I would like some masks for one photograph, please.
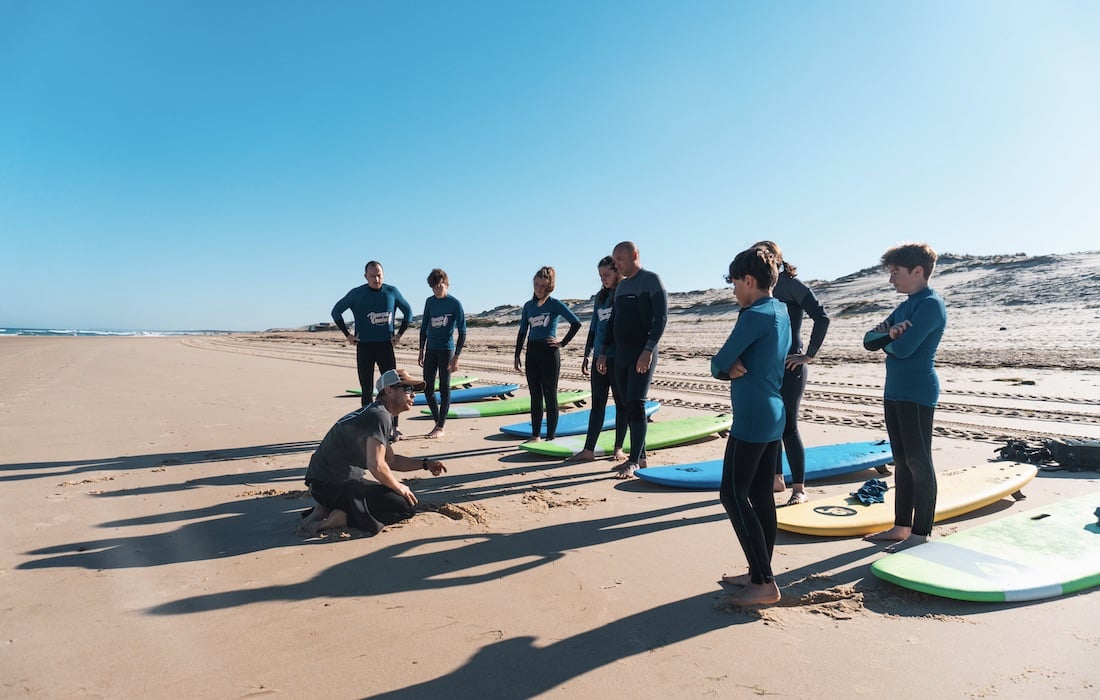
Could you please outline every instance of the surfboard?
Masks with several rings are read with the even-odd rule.
[[[885,557],[873,563],[872,572],[878,577],[909,589],[960,600],[984,602],[1011,602],[1035,600],[1063,595],[1100,585],[1100,525],[1097,521],[1100,504],[1100,492],[1094,492],[1004,517]]]
[[[468,403],[458,406],[452,405],[448,412],[448,418],[472,418],[511,415],[529,413],[531,408],[531,400],[529,396],[504,399],[497,401],[484,401]],[[559,407],[569,404],[580,404],[591,396],[591,391],[573,391],[571,392],[558,392]],[[430,414],[430,410],[424,409],[421,413]],[[452,392],[452,398],[457,392]]]
[[[450,382],[450,387],[452,388],[463,387],[468,388],[478,381],[478,378],[474,376],[452,376]],[[362,394],[362,390],[358,388],[348,388],[345,393],[361,396]]]
[[[732,417],[729,413],[713,416],[696,416],[652,423],[647,427],[646,449],[657,449],[686,443],[716,433],[728,431],[731,427]],[[585,435],[559,437],[552,441],[522,443],[519,447],[531,453],[558,458],[567,458],[583,450],[585,441]],[[600,433],[594,452],[597,456],[614,454],[614,430]],[[628,435],[623,449],[630,450],[630,440]]]
[[[892,486],[884,495],[885,502],[865,505],[853,496],[842,495],[812,500],[806,503],[783,507],[777,510],[777,524],[779,529],[802,534],[830,537],[865,535],[887,529],[892,526],[894,518],[894,491]],[[982,508],[1018,491],[1033,479],[1037,472],[1037,466],[1025,463],[1001,461],[981,464],[937,473],[937,501],[934,521],[939,522]]]
[[[555,436],[586,435],[591,412],[590,408],[585,410],[560,414]],[[531,427],[530,422],[512,424],[500,427],[500,431],[508,434],[527,438],[531,437]],[[615,425],[616,410],[614,406],[610,404],[606,407],[602,430],[614,429]],[[651,416],[660,406],[659,402],[648,400],[645,404],[645,412],[647,417]],[[544,419],[540,433],[542,437],[546,437],[546,423]]]
[[[465,389],[452,390],[450,400],[452,404],[474,402],[489,398],[500,397],[511,394],[519,389],[519,385],[512,384],[492,385],[482,386]],[[427,404],[427,397],[422,393],[415,396],[414,405],[423,406]],[[439,392],[435,392],[437,403],[440,399]]]
[[[888,440],[854,442],[805,448],[806,482],[883,466],[891,462],[893,458]],[[723,464],[722,459],[688,464],[644,468],[635,472],[638,477],[655,484],[678,488],[711,490],[720,488]],[[785,452],[783,458],[784,477],[787,483],[791,483],[791,473]]]

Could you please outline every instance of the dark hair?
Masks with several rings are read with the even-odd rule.
[[[758,247],[752,247],[738,254],[730,264],[727,282],[748,277],[752,277],[757,281],[759,288],[771,290],[778,280],[778,266],[775,256],[765,249]]]
[[[535,273],[534,278],[542,278],[548,280],[548,294],[554,291],[556,280],[556,274],[554,268],[551,266],[543,266]],[[533,294],[532,299],[538,299]]]
[[[596,304],[603,304],[614,291],[602,285],[596,296]],[[618,272],[613,259],[611,256],[605,256],[598,262],[597,269],[606,267],[616,272]]]
[[[367,262],[364,268],[365,273],[372,265],[376,266],[380,269],[384,269],[381,263],[375,260],[372,260]]]
[[[427,278],[428,285],[433,288],[441,281],[449,286],[449,279],[447,273],[443,270],[439,268],[432,269]]]
[[[751,247],[760,248],[770,253],[775,257],[777,265],[792,278],[797,277],[797,267],[784,260],[781,248],[775,242],[768,240],[764,240],[756,243]]]
[[[903,267],[910,271],[919,265],[923,268],[925,280],[929,279],[932,273],[938,257],[934,250],[929,245],[922,243],[907,243],[889,249],[882,256],[881,261],[884,266],[892,266]]]

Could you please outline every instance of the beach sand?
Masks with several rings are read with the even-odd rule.
[[[868,569],[883,550],[858,539],[817,539],[780,532],[773,563],[784,600],[772,608],[727,611],[719,576],[744,571],[746,565],[716,493],[667,490],[611,478],[608,461],[569,465],[529,456],[496,429],[524,417],[450,420],[443,440],[422,439],[432,424],[417,412],[403,415],[398,453],[444,459],[447,475],[408,480],[421,499],[437,508],[370,538],[348,530],[306,540],[294,534],[300,513],[312,504],[301,480],[310,454],[333,421],[359,404],[343,390],[356,386],[354,353],[333,332],[161,338],[0,338],[0,469],[5,505],[0,572],[0,694],[4,697],[446,697],[450,698],[617,697],[1096,697],[1100,692],[1098,591],[1026,604],[968,604],[911,592],[880,581]],[[935,465],[942,471],[988,460],[1005,437],[1061,434],[1100,438],[1100,371],[1028,362],[1036,347],[1002,348],[1003,358],[1018,350],[1024,361],[941,365],[945,404],[936,412]],[[881,362],[826,351],[811,371],[801,428],[807,446],[886,437],[881,420]],[[724,386],[709,379],[706,360],[728,332],[732,320],[699,318],[670,325],[652,396],[665,402],[656,420],[729,409]],[[1044,471],[1026,489],[1023,503],[1006,500],[934,529],[939,535],[1084,492],[1100,493],[1100,474]],[[473,329],[461,370],[486,382],[524,382],[510,367],[515,328]],[[718,438],[650,453],[651,466],[720,458],[725,442]],[[809,485],[810,497],[852,491],[873,472]],[[561,387],[582,388],[579,345],[566,349]],[[399,346],[398,365],[415,372],[414,344]],[[849,343],[839,322],[825,349]],[[989,352],[960,332],[957,345]]]

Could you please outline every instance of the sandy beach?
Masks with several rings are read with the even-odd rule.
[[[426,697],[477,698],[578,697],[1096,697],[1100,690],[1097,591],[1026,604],[967,604],[908,591],[877,580],[868,568],[883,550],[859,539],[819,539],[780,532],[773,564],[784,600],[772,608],[730,611],[721,606],[720,574],[745,570],[741,553],[716,493],[672,490],[611,478],[609,461],[568,465],[527,455],[497,429],[524,417],[450,420],[444,440],[422,439],[432,424],[418,413],[404,414],[398,453],[444,459],[447,475],[408,480],[421,499],[437,508],[371,538],[350,531],[306,540],[294,534],[300,512],[312,505],[301,480],[310,454],[333,421],[359,404],[343,390],[356,386],[354,353],[333,333],[271,333],[163,338],[0,338],[0,470],[6,510],[0,568],[0,663],[3,697]],[[1100,436],[1100,370],[1077,356],[1063,368],[1041,350],[1055,335],[996,345],[1002,356],[1023,359],[989,366],[958,359],[960,348],[989,353],[960,310],[943,345],[952,361],[939,367],[944,387],[934,446],[938,471],[988,460],[1007,437]],[[811,373],[801,419],[807,446],[886,437],[881,418],[882,366],[851,351],[859,321],[839,321]],[[726,385],[708,378],[707,361],[733,320],[700,316],[671,323],[653,388],[661,420],[729,409]],[[1100,494],[1097,472],[1040,472],[1021,503],[1006,500],[935,528],[936,536],[1088,491]],[[487,383],[524,382],[510,367],[514,327],[473,329],[461,370]],[[725,440],[717,438],[650,453],[651,466],[720,458]],[[853,490],[873,472],[809,484],[811,498]],[[565,350],[561,387],[583,389],[579,345]],[[416,370],[413,343],[399,345],[398,366]]]

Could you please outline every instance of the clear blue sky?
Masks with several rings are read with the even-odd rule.
[[[1092,0],[860,2],[439,1],[325,2],[162,0],[0,0],[0,326],[252,330],[325,321],[335,300],[361,282],[364,262],[377,258],[419,314],[432,266],[449,271],[453,293],[471,313],[530,298],[532,274],[544,263],[558,268],[558,298],[587,297],[598,289],[595,262],[622,239],[638,242],[643,265],[661,274],[670,292],[719,287],[729,259],[759,238],[777,240],[806,279],[831,279],[875,264],[884,248],[906,240],[926,240],[941,252],[976,254],[1070,252],[1097,248],[1100,212],[1100,3]]]

